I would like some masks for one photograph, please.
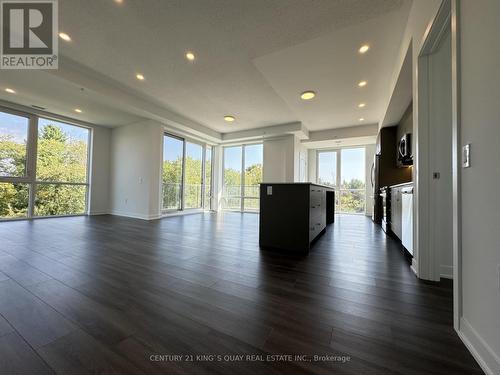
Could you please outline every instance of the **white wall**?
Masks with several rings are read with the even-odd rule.
[[[298,137],[294,136],[294,182],[304,182],[308,181],[308,152],[307,148],[303,145]]]
[[[413,49],[412,53],[413,81],[413,98],[415,101],[417,88],[416,83],[416,71],[417,61],[424,39],[424,35],[430,23],[436,14],[443,0],[419,0],[412,2],[407,24],[396,62],[390,85],[390,94],[388,98],[391,98],[397,83],[401,70],[403,66],[410,42]],[[414,109],[414,121],[416,111]],[[389,99],[387,105],[389,105]],[[385,117],[385,112],[383,118]]]
[[[308,152],[308,181],[314,183],[318,182],[317,181],[317,150],[315,149],[309,149]]]
[[[91,153],[90,180],[90,190],[89,213],[91,215],[105,214],[109,213],[110,207],[109,195],[110,185],[110,149],[111,129],[102,127],[94,127],[93,129]]]
[[[295,178],[295,135],[288,135],[283,137],[264,140],[263,145],[263,182],[294,182]]]
[[[162,153],[163,126],[155,121],[146,121],[113,129],[111,143],[111,214],[133,217],[143,219],[154,219],[160,217],[160,180]]]
[[[413,170],[413,180],[415,185],[414,196],[414,234],[414,249],[413,268],[422,279],[439,280],[439,272],[435,273],[432,267],[419,267],[419,264],[426,265],[433,263],[433,255],[429,250],[429,234],[427,229],[429,213],[429,192],[421,188],[430,184],[429,173],[426,166],[429,164],[426,138],[424,133],[420,134],[418,129],[419,119],[418,84],[419,78],[417,71],[419,56],[428,30],[441,5],[442,0],[425,0],[420,1],[413,1],[400,50],[391,82],[389,99],[391,98],[402,70],[410,45],[412,49],[412,86],[413,108],[413,136],[416,146],[413,153],[415,162]],[[386,116],[385,112],[382,119]]]
[[[308,181],[308,165],[309,165],[307,148],[303,145],[298,137],[294,135],[286,135],[282,137],[263,140],[263,182],[304,182]]]
[[[471,167],[462,170],[461,181],[462,221],[462,271],[463,313],[461,328],[467,340],[472,343],[493,374],[500,374],[500,297],[499,284],[500,250],[500,201],[499,197],[500,169],[499,143],[500,139],[500,76],[499,72],[500,60],[500,44],[497,39],[500,34],[500,0],[462,0],[460,4],[461,72],[461,144],[471,144]]]

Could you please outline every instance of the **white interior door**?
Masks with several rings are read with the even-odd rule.
[[[453,271],[453,231],[452,222],[453,212],[452,179],[452,92],[451,51],[451,37],[449,27],[443,35],[437,48],[429,57],[429,121],[430,125],[429,134],[430,143],[429,154],[430,171],[432,174],[430,182],[430,192],[431,246],[433,252],[439,253],[440,269],[441,277],[452,277]]]

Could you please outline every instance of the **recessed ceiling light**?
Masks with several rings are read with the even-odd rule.
[[[365,121],[365,119],[363,118],[359,118],[360,123],[361,122]]]
[[[360,81],[358,84],[359,87],[363,87],[367,85],[367,81]]]
[[[371,47],[367,44],[363,45],[359,48],[359,53],[363,54],[367,52],[370,48]]]
[[[224,120],[227,122],[233,122],[235,121],[235,117],[231,115],[226,115],[225,117],[224,115]]]
[[[360,103],[359,105],[358,103],[358,108],[364,108],[366,105],[366,103]]]
[[[10,88],[6,88],[5,91],[9,93],[14,94],[16,93],[15,90],[14,90]]]
[[[313,91],[304,91],[300,96],[302,100],[309,100],[313,99],[316,95],[317,94]]]
[[[195,59],[195,55],[191,52],[187,52],[186,54],[186,58],[190,61],[194,61]]]
[[[114,3],[121,4],[123,3],[123,0],[113,0],[116,2]]]
[[[59,37],[65,41],[69,42],[71,41],[71,37],[67,34],[63,32],[58,33]]]
[[[74,109],[74,111],[78,113],[82,113],[82,110],[78,108]]]
[[[146,79],[145,78],[143,74],[138,73],[137,75],[136,73],[136,77],[137,79],[142,81]]]

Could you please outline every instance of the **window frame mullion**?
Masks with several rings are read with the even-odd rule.
[[[241,184],[240,193],[241,197],[240,208],[241,212],[245,212],[244,202],[245,198],[245,185],[244,187],[245,181],[245,145],[241,145],[242,151],[242,156],[241,161],[242,159],[241,170]]]
[[[36,193],[36,181],[37,163],[38,141],[38,127],[39,117],[35,115],[30,115],[29,118],[28,143],[27,144],[27,159],[26,163],[27,173],[26,175],[28,180],[29,188],[29,194],[28,209],[27,218],[30,219],[34,217]]]

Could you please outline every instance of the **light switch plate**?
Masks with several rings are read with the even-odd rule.
[[[267,195],[272,195],[272,186],[267,186]]]
[[[463,146],[462,151],[462,167],[465,168],[469,168],[470,166],[470,144],[467,144]]]

